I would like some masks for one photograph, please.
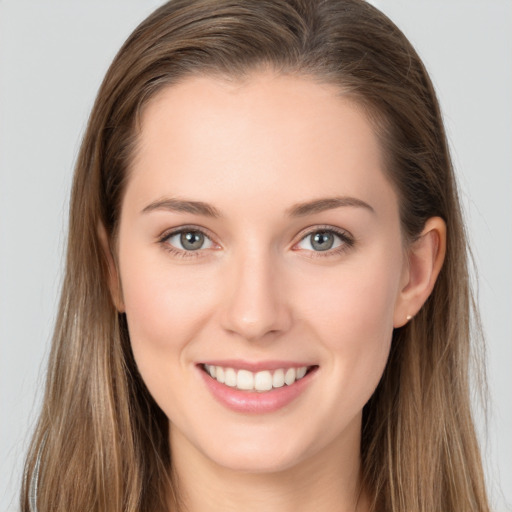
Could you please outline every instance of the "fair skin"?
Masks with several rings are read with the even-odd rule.
[[[172,458],[187,511],[256,511],[277,512],[369,510],[367,498],[360,490],[360,444],[362,409],[377,386],[388,357],[393,329],[401,326],[420,309],[432,289],[444,257],[445,229],[442,219],[430,219],[417,242],[405,245],[400,226],[397,196],[382,167],[382,156],[375,132],[361,110],[334,87],[309,80],[260,70],[243,81],[197,76],[161,91],[144,109],[138,145],[123,198],[111,287],[117,309],[126,312],[135,361],[150,392],[169,419]],[[302,379],[267,390],[238,390],[207,375],[205,364],[220,368],[273,377],[277,370],[306,367],[308,373]],[[325,198],[334,200],[297,208]]]

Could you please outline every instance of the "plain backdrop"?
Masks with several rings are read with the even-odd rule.
[[[45,361],[56,311],[63,260],[69,191],[72,170],[83,131],[97,88],[114,54],[137,23],[163,2],[155,0],[0,0],[0,512],[13,512],[18,509],[17,500],[23,458],[40,403]],[[487,433],[480,417],[479,424],[489,486],[496,512],[512,509],[512,303],[512,0],[374,0],[377,5],[394,20],[415,45],[430,72],[439,95],[447,127],[477,266],[479,298],[488,345],[488,370],[490,393],[490,412]]]

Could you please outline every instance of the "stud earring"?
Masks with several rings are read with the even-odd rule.
[[[409,321],[414,317],[411,315],[407,315],[406,320]]]

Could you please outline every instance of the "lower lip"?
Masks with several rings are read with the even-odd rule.
[[[208,375],[200,366],[199,370],[206,385],[216,400],[231,410],[239,413],[256,414],[261,414],[274,412],[283,408],[289,404],[303,393],[310,383],[317,369],[316,367],[311,370],[301,379],[296,381],[291,385],[284,385],[283,387],[264,392],[248,391],[243,391],[220,383],[216,380]]]

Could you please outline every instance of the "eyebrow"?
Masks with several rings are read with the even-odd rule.
[[[295,204],[286,210],[286,214],[290,217],[301,217],[325,211],[342,207],[357,207],[366,209],[375,214],[375,210],[367,203],[357,198],[344,196],[342,197],[334,197],[322,198]],[[200,201],[196,201],[174,198],[164,198],[155,201],[146,206],[141,213],[148,213],[157,210],[165,210],[195,214],[213,218],[219,218],[223,216],[218,209],[207,203]]]
[[[341,207],[357,207],[366,209],[375,214],[375,210],[367,203],[357,198],[344,196],[342,197],[336,197],[322,198],[302,203],[298,203],[287,209],[286,213],[291,217],[299,217],[319,213],[328,210],[335,209]]]
[[[186,200],[175,198],[162,198],[151,203],[142,210],[142,213],[148,213],[157,210],[164,210],[188,213],[200,215],[208,217],[217,218],[221,217],[220,212],[213,206],[207,203],[199,201]]]

